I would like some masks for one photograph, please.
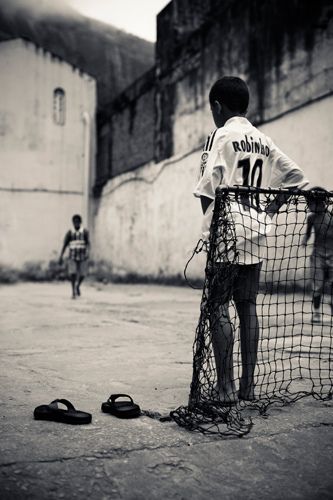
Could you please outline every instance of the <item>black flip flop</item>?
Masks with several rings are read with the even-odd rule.
[[[141,412],[139,405],[135,404],[130,396],[126,394],[112,394],[107,402],[103,402],[101,406],[101,410],[105,413],[111,414],[119,418],[135,418],[140,416]],[[116,401],[119,397],[127,398],[131,401]]]
[[[37,420],[43,420],[59,422],[78,425],[91,423],[92,415],[89,413],[77,410],[75,408],[71,402],[65,399],[56,399],[48,405],[41,405],[35,408],[34,413],[34,418]],[[61,403],[67,407],[67,411],[58,407],[58,403]]]

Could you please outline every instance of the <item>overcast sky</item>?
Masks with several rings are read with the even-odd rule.
[[[83,14],[113,25],[128,32],[154,42],[156,41],[156,15],[168,4],[170,0],[69,0],[68,3]]]

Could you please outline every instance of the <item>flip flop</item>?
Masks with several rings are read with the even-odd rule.
[[[35,420],[45,420],[65,423],[78,425],[91,423],[92,414],[77,410],[75,408],[71,402],[65,399],[56,399],[48,405],[41,405],[35,408],[34,412],[34,416]],[[58,403],[61,403],[67,407],[66,411],[65,409],[58,408]]]
[[[103,402],[101,406],[101,410],[105,413],[111,414],[119,418],[135,418],[140,416],[141,412],[139,405],[135,404],[130,396],[126,394],[112,394],[109,398],[107,402]],[[116,401],[119,397],[125,398],[129,398],[130,401]]]

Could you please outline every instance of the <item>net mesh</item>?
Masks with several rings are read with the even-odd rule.
[[[170,413],[171,417],[181,426],[204,433],[225,436],[243,436],[250,431],[253,423],[250,415],[265,414],[268,407],[274,404],[286,405],[308,395],[321,400],[332,399],[332,293],[333,271],[333,198],[331,193],[318,191],[297,191],[245,188],[217,189],[209,242],[204,244],[207,251],[207,259],[199,319],[193,349],[193,373],[188,404]]]

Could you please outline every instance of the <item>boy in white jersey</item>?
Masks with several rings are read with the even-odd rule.
[[[87,267],[88,251],[90,246],[89,235],[89,231],[81,227],[82,221],[81,215],[75,214],[72,219],[74,230],[69,230],[66,234],[58,263],[62,264],[65,250],[69,247],[68,272],[70,278],[72,290],[72,298],[74,299],[81,295],[80,288],[87,271]]]
[[[312,190],[322,193],[322,197],[316,195],[310,196],[308,204],[310,212],[307,221],[307,230],[302,242],[303,245],[306,245],[313,231],[314,233],[313,252],[311,257],[312,261],[313,277],[313,293],[312,306],[313,304],[312,319],[312,323],[320,323],[322,319],[320,311],[320,305],[325,286],[325,277],[330,284],[331,300],[331,313],[333,316],[333,213],[328,209],[324,194],[328,192],[322,188],[316,187]]]
[[[202,210],[204,214],[203,231],[204,237],[208,237],[213,212],[216,187],[221,186],[227,187],[244,186],[282,188],[293,187],[302,188],[306,186],[307,182],[301,169],[275,146],[271,139],[254,127],[245,117],[249,101],[249,93],[246,83],[238,77],[223,77],[211,87],[209,97],[212,114],[217,129],[208,137],[202,154],[199,178],[194,194],[201,199]],[[227,404],[234,403],[239,399],[254,400],[254,372],[256,364],[259,333],[259,327],[256,309],[256,299],[258,291],[261,263],[259,238],[257,242],[257,251],[247,252],[245,245],[239,253],[232,284],[223,282],[217,278],[211,288],[211,298],[217,306],[218,311],[210,321],[217,377],[216,395],[220,401]],[[236,391],[233,373],[233,336],[228,309],[230,298],[234,299],[240,322],[240,329],[242,368],[239,391]],[[281,198],[267,208],[267,213],[273,215],[286,199]],[[265,223],[258,212],[257,228]],[[240,205],[239,213],[245,212]],[[225,265],[222,261],[216,267]]]

